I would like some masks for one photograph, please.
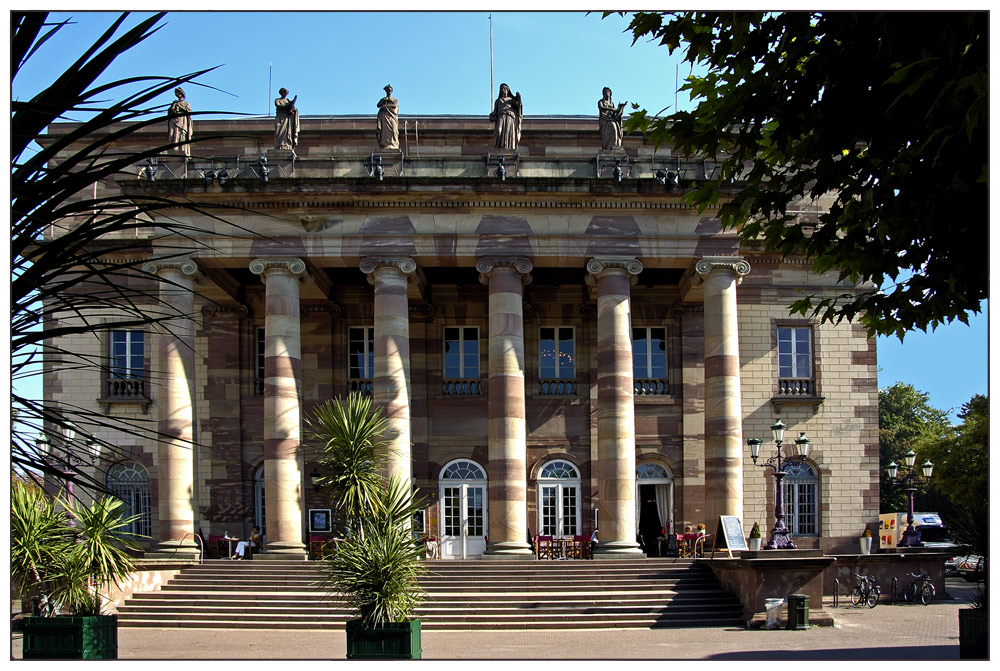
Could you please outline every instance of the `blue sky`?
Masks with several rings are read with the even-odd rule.
[[[167,15],[162,30],[109,70],[109,79],[137,75],[180,75],[213,66],[221,66],[200,80],[208,87],[186,86],[187,97],[194,110],[252,114],[267,114],[280,86],[297,96],[301,115],[374,114],[384,85],[391,82],[402,114],[488,114],[492,101],[490,82],[490,23],[487,12],[175,12]],[[611,86],[616,102],[636,102],[654,113],[679,101],[681,108],[690,108],[684,96],[675,96],[677,74],[682,80],[689,70],[663,48],[646,42],[631,46],[631,36],[623,33],[628,19],[575,12],[493,12],[493,91],[504,81],[523,96],[525,114],[595,114],[602,87]],[[987,316],[973,316],[968,327],[956,322],[928,334],[913,332],[901,343],[895,338],[878,338],[880,388],[902,380],[929,394],[932,406],[956,412],[975,393],[987,393]],[[53,15],[76,20],[59,39],[44,48],[13,85],[13,97],[27,100],[40,82],[49,82],[107,27],[117,14],[80,11]]]

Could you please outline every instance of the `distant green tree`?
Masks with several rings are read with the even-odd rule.
[[[907,494],[899,481],[894,482],[889,479],[886,470],[889,462],[894,461],[898,464],[903,465],[903,455],[912,448],[917,454],[918,469],[925,457],[928,445],[954,439],[954,432],[945,412],[932,407],[929,403],[927,393],[919,391],[910,384],[897,383],[887,388],[879,390],[880,496],[880,512],[900,512],[908,510]],[[940,507],[925,495],[916,506],[926,509],[929,504]],[[935,461],[935,479],[937,476],[937,465]]]
[[[859,319],[871,335],[898,335],[978,314],[988,288],[989,16],[986,12],[641,12],[634,15],[628,28],[635,41],[649,37],[697,67],[682,86],[698,106],[659,117],[639,109],[626,120],[626,130],[645,133],[656,144],[669,143],[674,155],[705,157],[721,164],[709,177],[700,176],[687,201],[703,208],[721,203],[719,217],[724,228],[736,228],[745,244],[781,254],[803,253],[812,259],[815,272],[834,271],[860,291],[804,296],[790,306],[791,311],[832,321]]]
[[[976,394],[964,405],[958,415],[962,422],[955,430],[955,435],[927,442],[922,448],[921,456],[934,462],[934,472],[931,486],[958,507],[968,508],[978,501],[989,500],[989,402],[987,396]]]

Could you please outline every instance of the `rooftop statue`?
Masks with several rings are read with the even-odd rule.
[[[604,150],[621,149],[623,134],[622,127],[623,109],[627,103],[621,103],[616,107],[612,99],[612,90],[604,86],[602,99],[598,102],[599,120],[602,148]]]
[[[380,147],[384,149],[399,149],[398,120],[398,100],[392,97],[392,85],[386,85],[384,89],[387,95],[376,103],[379,109],[376,122],[376,136]]]
[[[190,156],[190,144],[185,144],[191,140],[193,133],[193,124],[190,105],[185,98],[185,92],[179,87],[173,91],[177,99],[170,106],[168,110],[168,142],[172,144],[179,143],[186,143],[174,148],[186,156]]]
[[[513,96],[508,85],[502,82],[493,110],[489,116],[490,121],[494,123],[495,147],[499,149],[510,150],[517,150],[521,133],[522,115],[523,117],[521,95],[518,91]]]
[[[297,100],[297,95],[290,100],[286,99],[289,92],[286,88],[280,88],[279,93],[280,97],[275,100],[275,149],[284,150],[293,150],[298,143],[299,127],[299,114],[295,104]]]

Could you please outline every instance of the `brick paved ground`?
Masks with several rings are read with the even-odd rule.
[[[423,659],[565,659],[838,660],[939,660],[958,659],[958,609],[964,606],[960,589],[953,590],[950,579],[948,590],[959,598],[936,601],[929,606],[880,604],[876,609],[861,608],[827,605],[837,624],[833,627],[814,627],[807,631],[704,628],[640,630],[437,632],[423,632]],[[124,628],[119,631],[119,658],[124,660],[221,659],[345,659],[344,631],[221,630]],[[20,633],[12,635],[12,658],[20,658]]]

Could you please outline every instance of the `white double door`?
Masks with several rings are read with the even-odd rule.
[[[488,519],[487,512],[487,487],[485,481],[476,483],[441,483],[439,491],[439,499],[442,505],[440,547],[441,557],[445,559],[462,559],[480,557],[485,550]]]

